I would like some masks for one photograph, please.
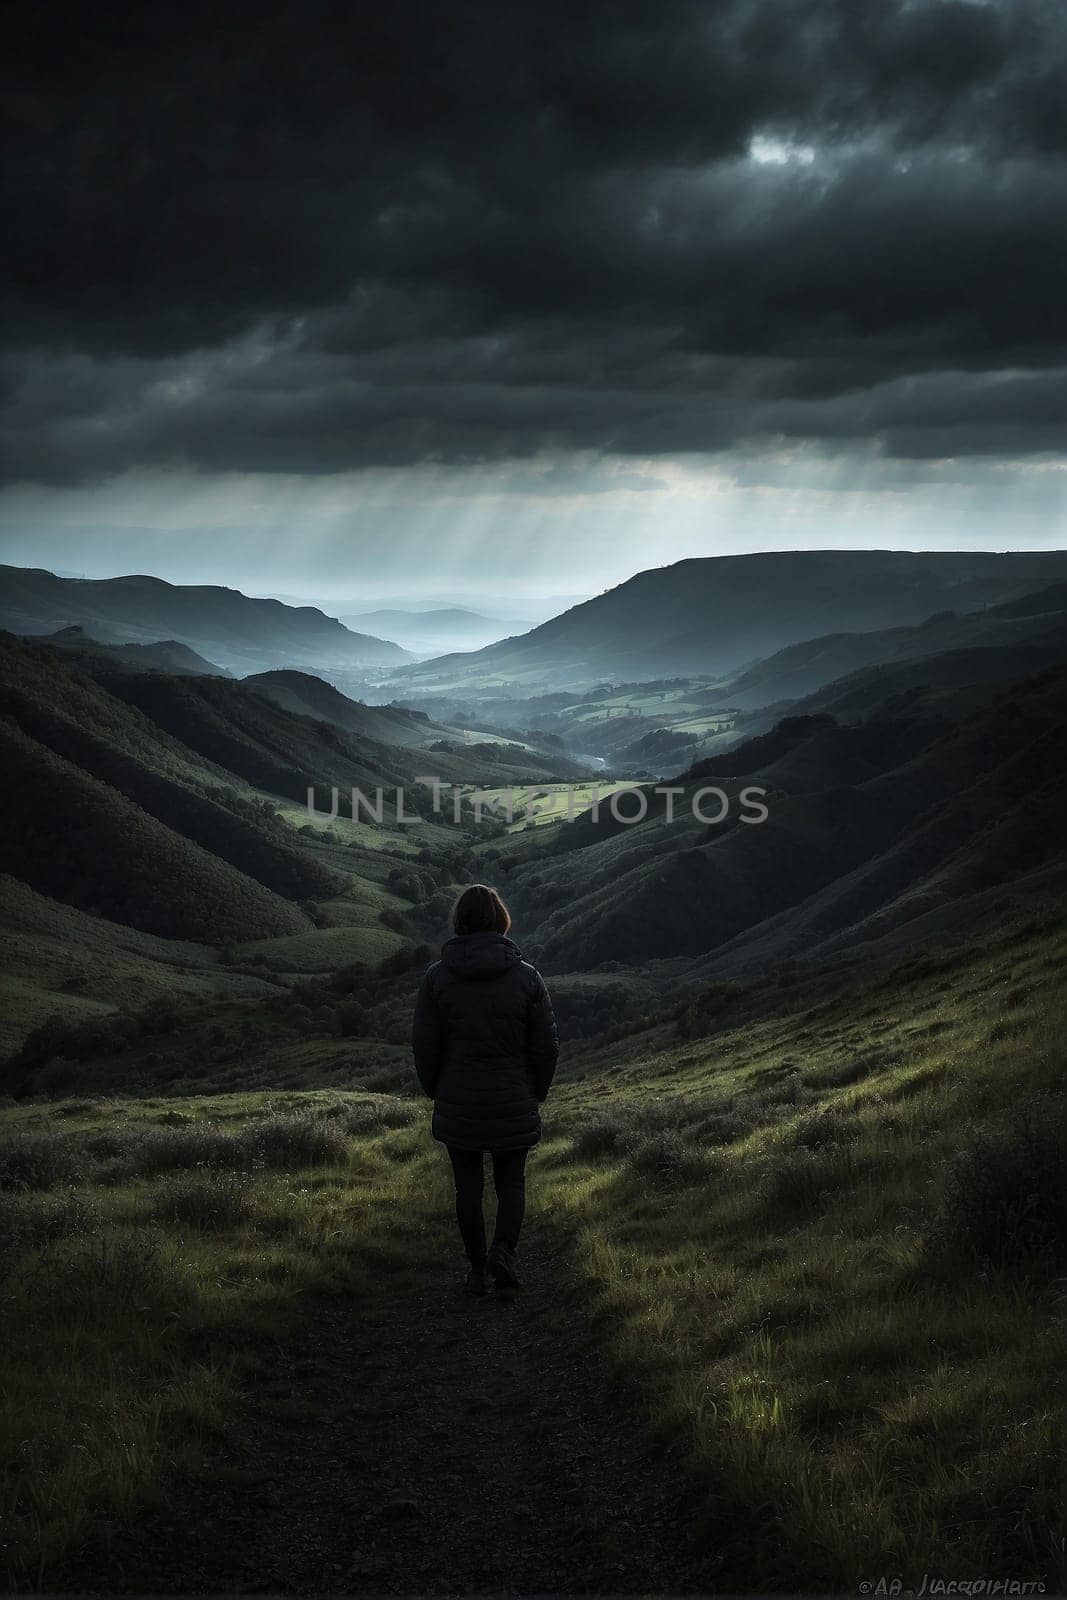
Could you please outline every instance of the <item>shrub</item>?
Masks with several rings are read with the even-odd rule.
[[[1004,1267],[1041,1257],[1067,1260],[1067,1126],[1063,1101],[1050,1096],[1037,1096],[1017,1109],[1004,1126],[974,1130],[942,1170],[940,1192],[927,1231],[927,1249],[931,1255],[970,1256]]]
[[[125,1327],[134,1332],[145,1316],[179,1309],[183,1296],[183,1285],[164,1256],[161,1241],[152,1234],[132,1230],[120,1236],[105,1236],[75,1242],[74,1247],[60,1246],[41,1256],[27,1271],[28,1286],[32,1287],[34,1304],[49,1318],[95,1323],[114,1329]]]
[[[339,1122],[348,1134],[356,1136],[407,1126],[413,1121],[417,1114],[415,1108],[410,1102],[389,1097],[378,1100],[358,1100],[338,1102],[328,1108],[324,1115]]]
[[[272,1116],[245,1129],[239,1141],[255,1163],[272,1168],[283,1168],[332,1164],[347,1162],[349,1151],[345,1133],[319,1114],[304,1113],[288,1117]]]
[[[149,1129],[127,1135],[120,1143],[116,1152],[117,1159],[107,1175],[115,1182],[135,1177],[152,1177],[171,1172],[199,1168],[219,1168],[240,1169],[249,1166],[249,1155],[240,1137],[208,1126],[195,1124],[189,1127]]]
[[[406,1064],[383,1067],[368,1074],[362,1081],[362,1087],[369,1091],[394,1095],[406,1094],[414,1097],[418,1086],[413,1067]]]
[[[209,1174],[182,1174],[165,1181],[153,1198],[150,1213],[155,1220],[191,1225],[204,1229],[224,1229],[236,1226],[250,1218],[254,1211],[246,1183],[232,1173],[217,1172]]]
[[[20,1133],[0,1144],[0,1190],[52,1188],[60,1184],[77,1182],[88,1175],[90,1163],[84,1145],[69,1135],[38,1133]]]
[[[51,1242],[73,1235],[88,1235],[96,1229],[98,1222],[96,1209],[90,1196],[72,1191],[60,1196],[8,1195],[0,1206],[0,1254]]]
[[[837,1106],[831,1105],[816,1109],[801,1118],[794,1133],[796,1146],[813,1149],[847,1142],[859,1136],[862,1130],[860,1121],[855,1115]]]
[[[801,1147],[783,1152],[774,1159],[765,1172],[762,1186],[765,1200],[773,1207],[802,1210],[815,1207],[822,1197],[850,1181],[854,1172],[854,1165],[849,1148],[823,1145],[816,1148]]]
[[[693,1129],[693,1134],[704,1144],[713,1146],[729,1144],[748,1135],[761,1120],[758,1110],[752,1107],[725,1105],[706,1114]]]
[[[577,1158],[593,1160],[620,1156],[625,1153],[626,1134],[622,1121],[606,1116],[600,1116],[588,1121],[579,1128],[572,1141],[572,1154]]]
[[[348,1000],[338,1006],[334,1014],[334,1025],[339,1037],[359,1037],[367,1032],[367,1017],[365,1009],[356,1000]]]
[[[666,1129],[636,1140],[630,1148],[629,1160],[634,1170],[664,1186],[697,1182],[708,1175],[709,1167],[706,1158],[676,1130]]]
[[[85,1135],[81,1141],[82,1147],[89,1156],[98,1161],[104,1161],[117,1158],[127,1153],[137,1136],[129,1130],[111,1129],[101,1129]]]

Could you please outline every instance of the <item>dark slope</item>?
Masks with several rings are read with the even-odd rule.
[[[214,586],[175,586],[148,575],[134,575],[102,580],[67,579],[42,570],[0,567],[0,626],[19,634],[49,633],[73,623],[94,632],[94,624],[104,628],[107,642],[153,643],[163,638],[176,640],[238,672],[280,665],[370,664],[399,666],[409,654],[393,643],[350,632],[340,622],[311,607],[291,607],[274,600],[248,597],[238,591]]]
[[[187,646],[175,640],[160,640],[150,644],[115,644],[96,639],[80,626],[73,625],[43,636],[26,635],[28,643],[40,642],[49,646],[61,648],[76,664],[80,658],[106,659],[134,670],[159,670],[177,674],[229,676],[227,670],[209,661]]]
[[[530,749],[520,744],[497,740],[432,721],[426,713],[396,705],[368,706],[351,699],[318,677],[291,670],[251,676],[243,684],[284,710],[328,723],[357,737],[362,742],[373,741],[375,748],[390,747],[394,762],[403,762],[411,780],[417,774],[433,775],[447,783],[524,784],[586,777],[589,768],[561,753]]]
[[[814,719],[748,753],[723,757],[720,782],[730,793],[751,782],[768,788],[769,821],[753,827],[733,818],[720,826],[701,826],[680,798],[674,824],[664,822],[661,805],[646,823],[601,831],[602,841],[514,869],[508,883],[514,911],[538,922],[538,954],[555,971],[613,959],[637,963],[664,957],[705,957],[704,970],[760,964],[760,926],[778,920],[764,957],[778,961],[854,946],[867,937],[904,925],[930,897],[961,897],[1062,860],[1067,847],[1064,798],[1067,737],[1067,668],[994,695],[988,705],[955,726],[926,713],[879,718],[864,726],[836,728]],[[714,774],[682,780],[688,792]],[[596,835],[589,822],[571,845]]]
[[[152,674],[101,679],[109,691],[204,758],[239,776],[254,787],[303,803],[310,785],[372,790],[375,785],[394,786],[405,782],[411,769],[402,752],[367,741],[358,742],[332,724],[287,712],[242,683],[216,679],[176,678]]]
[[[748,709],[811,696],[836,680],[873,667],[883,668],[950,653],[960,658],[974,652],[976,672],[983,677],[993,669],[993,663],[981,661],[982,651],[995,650],[1006,653],[1025,647],[1029,653],[1014,675],[1039,669],[1067,656],[1067,585],[1057,585],[1033,595],[967,615],[950,612],[935,615],[916,626],[859,633],[842,633],[804,641],[776,653],[723,685],[723,699],[735,708]]]
[[[231,773],[198,763],[194,755],[141,715],[49,651],[23,648],[10,639],[0,639],[0,713],[29,737],[84,774],[112,787],[150,816],[278,894],[294,900],[337,892],[338,880],[295,846],[290,833],[276,822],[267,807],[235,792]],[[121,865],[113,861],[110,870],[118,874]]]
[[[436,683],[591,683],[607,677],[636,680],[678,672],[725,672],[794,644],[832,632],[882,629],[914,624],[945,608],[962,610],[995,604],[1067,580],[1067,552],[986,554],[958,552],[804,551],[692,559],[640,573],[616,588],[554,618],[529,633],[466,655],[452,655],[405,669],[404,681],[416,685]]]
[[[351,733],[383,745],[394,745],[411,748],[422,746],[455,733],[445,725],[433,722],[426,713],[395,706],[369,706],[352,699],[321,678],[294,670],[278,670],[246,677],[245,685],[276,705],[295,714],[333,723]]]
[[[300,932],[309,925],[304,914],[225,862],[147,814],[136,802],[52,752],[7,719],[0,721],[0,744],[7,786],[4,829],[0,830],[0,869],[51,898],[162,937],[211,943]]]

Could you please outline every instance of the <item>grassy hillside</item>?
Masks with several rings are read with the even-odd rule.
[[[575,1132],[545,1153],[553,1168],[540,1202],[566,1209],[622,1369],[639,1373],[655,1398],[662,1439],[683,1444],[703,1486],[702,1530],[716,1583],[726,1590],[847,1592],[885,1572],[917,1587],[924,1571],[965,1579],[1002,1571],[1063,1586],[1062,1409],[1067,1334],[1062,1317],[1062,1274],[1067,1262],[1067,1108],[1060,973],[1067,951],[1062,908],[1054,923],[1006,914],[991,937],[915,955],[896,966],[802,975],[766,1010],[758,988],[731,1010],[721,984],[679,1006],[677,1019],[580,1052],[581,1082],[566,1099]]]
[[[12,876],[0,879],[0,1053],[15,1052],[27,1035],[49,1018],[71,1025],[172,1000],[179,993],[194,1001],[246,998],[271,992],[263,976],[222,961],[218,948],[194,942],[160,938],[79,910],[39,894]]]
[[[1067,669],[1055,669],[1007,693],[954,727],[921,714],[886,717],[861,728],[829,726],[816,719],[800,722],[792,749],[787,732],[744,746],[680,779],[673,821],[667,821],[667,799],[650,795],[646,821],[560,824],[537,853],[515,864],[508,875],[508,891],[524,918],[537,921],[536,953],[555,971],[613,958],[636,964],[657,958],[719,954],[724,963],[747,964],[739,936],[753,940],[792,908],[806,908],[781,923],[773,959],[805,957],[901,929],[935,898],[959,907],[968,894],[1063,860],[1067,839],[1061,821],[1067,705]],[[693,794],[718,782],[730,800],[722,823],[703,823],[692,814]],[[766,790],[767,819],[755,826],[742,821],[741,791],[752,784]],[[717,816],[722,803],[710,795],[702,803]]]
[[[918,626],[828,635],[789,647],[724,682],[722,696],[730,705],[745,709],[811,696],[840,679],[874,667],[893,672],[903,663],[912,662],[915,682],[921,672],[932,673],[938,682],[992,681],[994,677],[1018,677],[1067,658],[1067,585],[1060,584],[1036,594],[966,614],[947,612],[932,616]],[[973,674],[972,681],[961,676],[967,670]]]
[[[530,1178],[533,1218],[568,1244],[599,1339],[669,1455],[673,1480],[697,1509],[690,1526],[707,1590],[849,1592],[884,1571],[917,1586],[924,1570],[966,1580],[999,1571],[1056,1589],[1063,1583],[1059,1424],[1065,1335],[1057,1280],[1067,1262],[1062,971],[1067,928],[1013,912],[990,939],[929,952],[900,965],[819,969],[735,992],[714,984],[612,1036],[572,1045]],[[244,1393],[269,1406],[260,1385],[325,1288],[365,1315],[401,1301],[428,1258],[450,1249],[446,1168],[409,1100],[330,1093],[26,1102],[0,1121],[0,1261],[15,1335],[0,1416],[4,1477],[7,1578],[17,1586],[115,1558],[124,1528],[149,1505],[164,1506],[180,1474],[210,1471]]]
[[[417,756],[417,764],[405,763],[412,776],[425,775],[439,778],[443,783],[477,785],[484,781],[525,785],[543,779],[587,776],[589,766],[546,744],[527,742],[448,725],[432,719],[426,712],[395,704],[369,706],[349,697],[318,677],[294,672],[275,672],[246,678],[245,684],[274,704],[290,712],[330,724],[378,747],[393,747],[394,761],[402,750]]]
[[[153,818],[133,801],[5,722],[0,724],[0,742],[10,793],[0,844],[0,869],[45,895],[151,934],[216,943],[226,939],[294,933],[308,925],[301,911],[206,850]]]
[[[206,765],[152,722],[81,672],[71,672],[62,656],[0,641],[0,710],[26,734],[71,765],[116,790],[150,816],[290,900],[337,891],[341,882],[296,849],[288,830],[279,827],[270,808],[234,790],[232,774],[216,764]],[[106,860],[100,864],[105,872],[114,870]]]
[[[946,608],[965,610],[1010,600],[1067,579],[1067,552],[988,554],[953,552],[801,551],[692,559],[645,572],[513,640],[506,640],[469,655],[452,655],[405,669],[401,680],[411,687],[451,688],[550,684],[570,689],[608,677],[651,678],[668,673],[727,672],[793,644],[833,632],[882,629],[917,623]]]
[[[316,1431],[294,1349],[329,1362],[316,1321],[328,1296],[358,1340],[396,1366],[389,1317],[424,1320],[427,1283],[443,1286],[456,1256],[446,1167],[417,1094],[409,1047],[413,995],[462,885],[498,881],[515,915],[515,939],[548,970],[564,1046],[529,1193],[534,1262],[555,1261],[541,1298],[530,1297],[528,1332],[610,1361],[649,1436],[630,1429],[625,1447],[661,1451],[671,1495],[684,1496],[700,1592],[851,1592],[893,1574],[1064,1582],[1061,1450],[1067,1265],[1063,972],[1067,956],[1067,667],[999,682],[1029,645],[960,650],[865,669],[782,717],[744,712],[721,736],[712,686],[688,679],[548,698],[517,740],[390,707],[365,707],[298,671],[248,682],[135,669],[0,637],[0,737],[11,783],[8,825],[0,837],[0,1292],[10,1315],[8,1378],[0,1395],[0,1571],[11,1588],[121,1588],[131,1531],[153,1511],[166,1520],[192,1481],[209,1497],[242,1417],[269,1416],[280,1362],[293,1428]],[[498,792],[513,784],[522,807],[559,797],[574,765],[534,717],[629,723],[634,735],[662,711],[701,740],[733,738],[712,758],[680,759],[674,821],[654,794],[645,821],[613,819],[602,782],[600,815],[475,828],[469,809],[404,826],[339,816],[308,820],[305,788],[410,785],[414,774]],[[729,815],[719,824],[692,816],[699,789],[725,790]],[[742,821],[741,791],[758,785],[766,822]],[[450,1470],[444,1443],[419,1470],[436,1483]]]

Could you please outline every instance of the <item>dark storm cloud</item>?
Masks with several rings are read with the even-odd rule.
[[[1067,317],[1061,285],[1067,258],[1067,18],[1059,3],[956,0],[667,0],[666,4],[388,6],[312,4],[39,8],[23,18],[5,69],[9,213],[4,388],[7,474],[66,483],[135,465],[181,460],[207,468],[317,472],[422,459],[481,460],[573,448],[635,453],[716,450],[773,436],[877,440],[905,456],[1056,449],[1063,442]]]

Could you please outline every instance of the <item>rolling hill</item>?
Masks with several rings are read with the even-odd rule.
[[[984,894],[1045,873],[1067,881],[1067,668],[1059,667],[1006,689],[991,687],[980,707],[955,718],[926,698],[855,725],[840,725],[828,716],[797,717],[674,780],[683,791],[668,822],[663,798],[651,795],[647,820],[628,825],[582,819],[563,827],[509,870],[508,888],[516,913],[537,926],[536,953],[552,971],[566,971],[615,960],[641,967],[681,958],[704,974],[732,974],[781,964],[899,948],[915,938],[915,923],[936,931],[966,928]],[[733,798],[729,817],[719,826],[694,819],[688,804],[696,788],[718,784]],[[735,797],[749,784],[767,790],[768,819],[757,826],[743,824]]]
[[[691,559],[639,573],[628,581],[516,638],[464,655],[450,655],[406,668],[399,680],[413,689],[512,685],[569,688],[610,678],[636,681],[676,673],[728,673],[789,646],[831,633],[871,631],[913,625],[944,609],[967,611],[1001,603],[1067,580],[1067,552],[1011,553],[856,551],[799,551]]]
[[[982,650],[999,649],[1007,662],[1022,647],[1027,652],[1009,678],[1067,656],[1067,584],[1057,584],[1033,594],[964,614],[952,611],[936,614],[913,626],[829,635],[792,645],[736,675],[722,685],[722,696],[731,706],[748,709],[804,698],[845,677],[870,667],[893,670],[899,663],[942,656],[951,651],[960,662],[966,652],[972,655],[976,672],[983,675],[990,665],[981,661]]]
[[[419,771],[427,771],[449,783],[479,783],[484,777],[497,786],[511,782],[518,784],[589,775],[587,765],[556,750],[549,750],[485,733],[436,722],[425,712],[395,704],[369,706],[350,698],[314,675],[290,671],[255,675],[243,680],[246,686],[282,709],[329,724],[381,746],[432,753],[419,757]]]
[[[420,653],[477,649],[508,636],[525,633],[533,624],[529,621],[509,620],[458,607],[424,609],[420,611],[391,608],[379,609],[356,615],[345,615],[339,620],[354,630],[397,641],[410,650]]]
[[[240,674],[277,666],[316,666],[337,665],[400,666],[409,654],[391,642],[355,633],[313,607],[292,607],[275,600],[251,598],[235,590],[213,586],[175,586],[153,576],[133,575],[101,580],[62,578],[44,570],[0,566],[0,628],[22,635],[46,634],[75,624],[111,643],[153,644],[161,639],[174,640]]]
[[[63,649],[76,663],[79,658],[103,658],[134,670],[157,670],[183,675],[231,676],[227,670],[207,660],[189,647],[175,640],[162,640],[147,644],[116,644],[97,639],[80,626],[72,625],[43,636],[26,635],[29,643],[37,642]]]

